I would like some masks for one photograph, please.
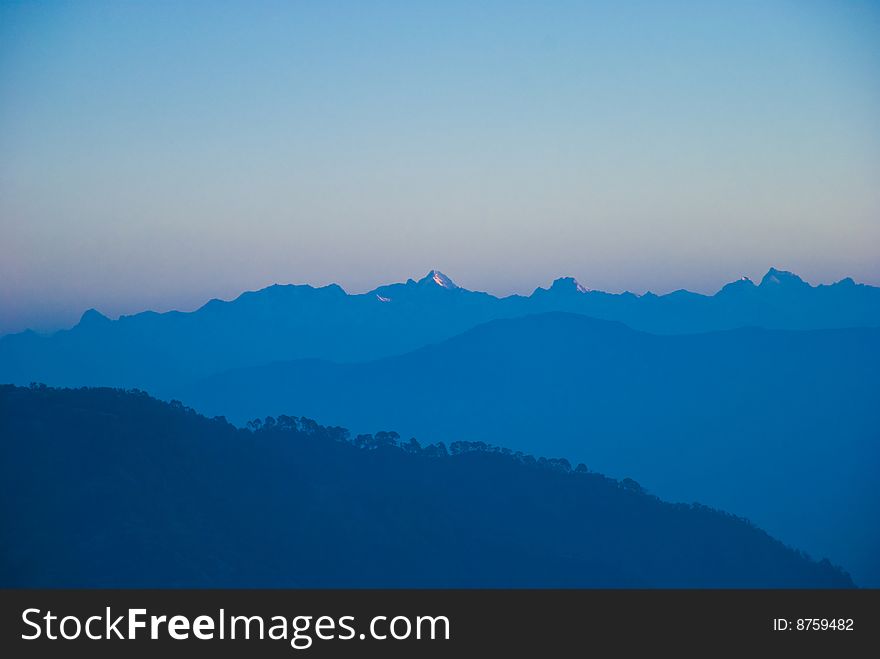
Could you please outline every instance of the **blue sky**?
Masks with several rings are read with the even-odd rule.
[[[528,292],[560,275],[573,275],[594,289],[663,292],[683,287],[708,293],[740,275],[759,276],[771,265],[794,270],[815,284],[847,277],[880,285],[880,8],[875,2],[798,2],[142,2],[0,3],[0,332],[69,325],[89,306],[113,315],[148,309],[192,308],[204,301],[277,282],[338,283],[355,292],[439,268],[467,287],[499,293]]]

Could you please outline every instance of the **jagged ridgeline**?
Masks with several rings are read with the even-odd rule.
[[[698,505],[665,504],[630,481],[616,481],[561,460],[539,459],[478,443],[423,446],[389,432],[352,437],[341,427],[324,427],[309,419],[281,416],[238,429],[221,418],[209,419],[180,404],[160,402],[138,391],[0,387],[0,503],[7,542],[0,544],[0,585],[38,587],[84,586],[461,587],[497,586],[720,587],[851,587],[850,577],[826,561],[815,562],[739,518]]]
[[[880,326],[880,288],[857,284],[848,278],[831,285],[811,286],[792,273],[771,269],[757,285],[746,279],[730,283],[712,297],[680,290],[666,295],[611,294],[589,289],[571,278],[559,278],[548,288],[538,288],[529,296],[498,297],[460,287],[435,269],[421,279],[383,286],[364,294],[348,294],[340,286],[277,285],[244,294],[231,301],[212,300],[194,312],[141,313],[112,320],[92,309],[86,312],[77,326],[46,337],[29,332],[0,337],[0,382],[26,385],[35,380],[57,386],[107,386],[136,387],[164,397],[175,395],[178,386],[224,370],[287,360],[311,358],[345,361],[369,360],[399,354],[449,338],[491,320],[558,311],[623,322],[631,328],[649,332],[671,334],[733,329],[749,326],[780,329],[815,329]]]

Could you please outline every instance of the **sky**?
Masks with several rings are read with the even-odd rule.
[[[212,297],[226,298],[273,283],[338,283],[353,293],[439,269],[467,288],[501,294],[526,293],[566,274],[597,290],[663,293],[680,288],[710,293],[743,274],[757,279],[771,266],[794,271],[813,284],[846,278],[880,286],[880,3],[835,1],[649,2],[90,2],[0,2],[0,333],[71,326],[91,306],[111,316],[143,310],[193,309]]]

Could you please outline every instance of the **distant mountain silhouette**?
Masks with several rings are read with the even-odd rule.
[[[519,450],[564,455],[615,477],[631,476],[664,499],[702,502],[746,516],[782,540],[845,564],[859,583],[880,585],[880,480],[880,328],[802,331],[747,329],[689,335],[652,335],[619,324],[572,314],[552,313],[489,322],[444,342],[403,355],[365,363],[341,364],[310,360],[272,364],[215,375],[179,393],[181,399],[208,414],[225,414],[237,422],[268,414],[302,414],[361,431],[385,425],[427,441],[459,439],[503,444]]]
[[[478,445],[422,447],[388,432],[350,439],[342,428],[326,428],[306,419],[280,417],[241,431],[220,419],[209,420],[178,404],[162,403],[143,394],[106,389],[60,390],[1,386],[0,395],[0,502],[5,541],[0,544],[0,585],[21,587],[246,586],[282,587],[547,586],[665,587],[850,587],[849,577],[826,561],[815,563],[741,519],[700,506],[666,504],[642,492],[634,481],[616,482],[560,460],[540,460]]]
[[[666,295],[610,294],[586,289],[571,278],[557,279],[549,289],[538,288],[532,295],[501,298],[460,288],[448,276],[433,270],[420,280],[383,286],[365,294],[350,295],[338,286],[275,286],[242,295],[229,303],[214,299],[195,312],[142,313],[112,321],[93,310],[86,311],[77,327],[45,337],[29,332],[0,337],[0,382],[27,384],[33,380],[62,385],[108,385],[138,387],[163,395],[182,383],[231,368],[253,366],[273,361],[312,358],[348,361],[374,359],[402,353],[444,340],[487,321],[549,311],[564,311],[627,323],[632,328],[661,333],[686,333],[751,326],[771,328],[808,329],[880,325],[880,289],[855,283],[850,278],[829,286],[810,286],[794,275],[771,269],[757,287],[747,280],[727,285],[713,297],[680,291]]]

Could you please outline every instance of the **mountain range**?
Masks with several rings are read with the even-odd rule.
[[[398,356],[353,364],[304,359],[234,370],[208,377],[179,392],[180,398],[206,414],[224,414],[237,423],[268,414],[301,414],[361,431],[385,426],[424,441],[469,440],[503,444],[517,450],[563,455],[615,477],[631,476],[660,497],[675,501],[698,501],[743,515],[786,542],[845,565],[859,583],[880,583],[880,483],[880,327],[800,331],[750,328],[684,335],[656,335],[634,330],[620,323],[557,312],[487,322],[451,339]]]
[[[349,295],[340,286],[277,285],[244,294],[231,301],[212,300],[194,312],[141,313],[112,320],[93,310],[85,312],[77,326],[45,337],[31,331],[0,337],[0,382],[23,384],[36,381],[59,385],[107,385],[144,388],[162,395],[182,384],[224,370],[283,360],[317,358],[338,361],[359,361],[392,356],[449,338],[490,320],[554,311],[563,311],[622,322],[635,329],[664,334],[689,333],[751,326],[782,329],[811,329],[880,326],[880,289],[845,279],[833,285],[810,286],[794,274],[771,269],[757,285],[746,279],[728,284],[712,297],[680,290],[666,295],[612,294],[588,290],[571,278],[559,278],[547,289],[539,288],[531,295],[502,297],[462,289],[444,274],[433,270],[420,280],[382,286],[365,294]]]
[[[850,577],[827,561],[813,561],[739,518],[701,506],[663,503],[630,481],[619,482],[560,460],[539,459],[483,445],[420,446],[387,433],[351,438],[343,429],[289,417],[270,418],[251,431],[201,416],[181,405],[160,402],[142,393],[105,389],[0,388],[0,519],[9,542],[0,543],[0,587],[315,587],[853,587]]]
[[[526,296],[497,297],[460,288],[448,276],[433,270],[420,280],[382,286],[366,294],[350,295],[338,286],[272,286],[228,301],[212,300],[194,312],[147,312],[112,320],[90,309],[76,326],[45,337],[30,331],[0,338],[0,383],[139,388],[165,400],[178,399],[206,414],[224,416],[240,426],[253,417],[296,414],[363,431],[388,427],[424,442],[464,440],[499,444],[530,453],[563,455],[616,478],[633,477],[651,492],[671,501],[698,501],[747,517],[784,542],[846,566],[860,585],[880,586],[880,487],[876,478],[880,460],[880,289],[845,279],[832,285],[811,286],[792,273],[770,269],[758,284],[742,279],[709,296],[680,291],[664,295],[612,294],[589,290],[570,277]]]

